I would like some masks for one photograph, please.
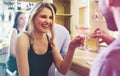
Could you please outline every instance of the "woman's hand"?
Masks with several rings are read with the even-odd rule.
[[[84,38],[80,36],[77,36],[70,42],[69,47],[71,49],[75,49],[76,47],[80,47],[80,45],[83,45],[84,41],[85,38]]]

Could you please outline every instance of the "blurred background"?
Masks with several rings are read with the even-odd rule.
[[[56,21],[56,23],[60,24],[66,27],[70,33],[72,39],[73,38],[76,36],[77,32],[75,28],[76,25],[81,27],[85,27],[89,28],[89,33],[92,33],[95,28],[99,27],[105,30],[109,33],[115,37],[117,37],[117,32],[108,31],[107,27],[106,29],[106,24],[104,18],[101,14],[98,7],[98,0],[0,0],[0,63],[4,63],[6,58],[8,43],[9,32],[13,25],[14,15],[16,11],[23,11],[27,13],[27,17],[28,17],[31,10],[37,2],[42,1],[46,1],[51,2],[55,4],[57,8]]]

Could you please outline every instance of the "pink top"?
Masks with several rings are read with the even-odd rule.
[[[116,40],[111,44],[110,44],[106,50],[104,51],[106,52],[101,53],[95,60],[92,65],[90,71],[90,75],[88,76],[120,76],[120,38]]]

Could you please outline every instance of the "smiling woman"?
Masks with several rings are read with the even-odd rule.
[[[54,27],[53,29],[55,16],[56,11],[56,7],[51,3],[41,2],[39,2],[33,9],[30,14],[27,25],[28,26],[28,30],[21,33],[20,34],[17,38],[16,43],[16,56],[17,60],[18,72],[19,76],[48,76],[48,71],[53,62],[56,66],[60,73],[65,74],[66,74],[68,70],[70,67],[74,53],[75,49],[82,44],[81,41],[81,40],[85,39],[79,36],[75,37],[70,43],[68,47],[68,52],[64,58],[63,60],[63,58],[60,54],[57,48],[56,42],[54,40]],[[48,34],[49,30],[51,34]]]
[[[54,16],[55,16],[54,12],[56,12],[56,8],[53,4],[41,2],[39,3],[38,3],[32,11],[28,20],[28,31],[27,31],[25,35],[25,33],[21,33],[17,40],[16,50],[17,56],[18,68],[19,76],[47,76],[49,67],[50,67],[53,61],[51,49],[51,44],[53,44],[54,35],[53,30],[53,24]],[[52,35],[51,39],[46,33],[50,30],[51,30]],[[23,41],[21,43],[21,39],[24,40],[25,41],[24,44],[26,44],[27,45],[23,47],[23,43],[22,43]],[[18,48],[22,48],[21,50]],[[25,63],[29,63],[29,65],[27,64]],[[25,51],[20,51],[23,50]],[[28,54],[28,59],[27,57]],[[23,67],[25,68],[20,68]],[[26,71],[28,72],[25,72]]]
[[[53,18],[51,12],[52,11],[47,8],[45,8],[34,17],[35,29],[40,29],[42,33],[43,32],[47,32],[49,30],[53,23]],[[44,15],[47,14],[49,16]],[[46,20],[46,18],[47,18],[47,19]]]

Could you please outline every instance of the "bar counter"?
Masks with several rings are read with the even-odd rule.
[[[78,48],[75,52],[72,63],[70,70],[71,70],[79,74],[81,75],[79,76],[89,76],[89,74],[90,68],[92,63],[99,53],[92,52],[80,50]]]

